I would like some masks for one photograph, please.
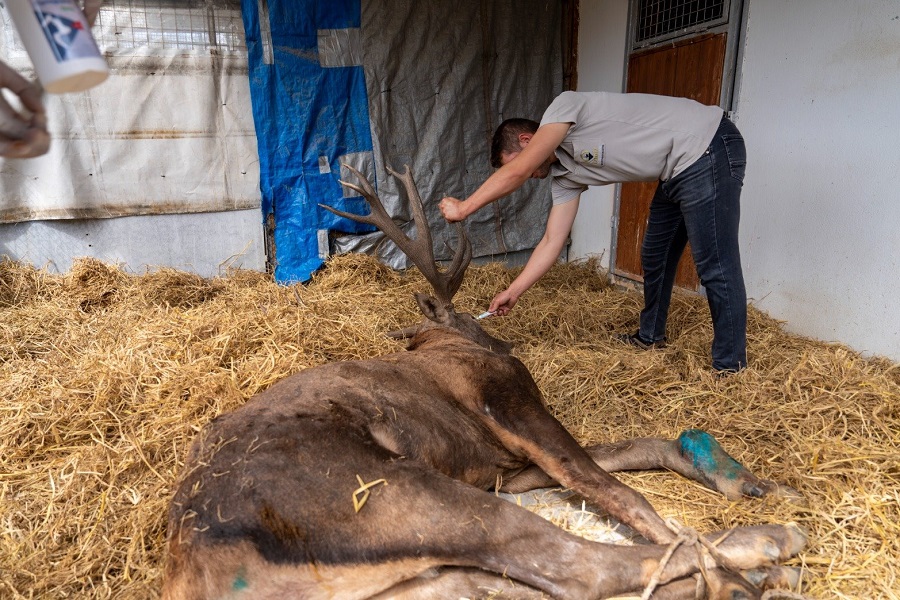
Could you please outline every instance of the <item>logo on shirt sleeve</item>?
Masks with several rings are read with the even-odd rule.
[[[603,166],[603,159],[604,145],[598,147],[583,149],[578,152],[579,162],[596,166]]]

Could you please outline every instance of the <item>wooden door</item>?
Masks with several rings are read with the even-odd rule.
[[[721,95],[726,45],[726,32],[696,37],[681,43],[632,54],[629,58],[627,92],[638,92],[690,98],[707,105],[718,105]],[[621,189],[616,248],[615,273],[632,279],[642,280],[640,249],[647,223],[649,207],[658,183],[624,183]],[[676,282],[677,286],[694,290],[699,288],[699,280],[688,247],[680,260]]]

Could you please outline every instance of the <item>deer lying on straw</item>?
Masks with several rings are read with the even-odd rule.
[[[400,177],[413,208],[417,239],[409,239],[388,216],[371,184],[354,170],[362,185],[344,184],[365,196],[372,210],[367,218],[335,212],[377,226],[407,254],[433,287],[434,295],[417,294],[416,300],[426,319],[413,335],[407,351],[367,360],[332,363],[304,370],[272,386],[237,410],[214,419],[194,442],[170,510],[168,525],[169,553],[163,595],[164,599],[249,598],[471,598],[500,593],[513,598],[543,597],[584,600],[654,589],[654,598],[694,598],[698,585],[709,598],[758,598],[761,592],[751,581],[789,584],[794,571],[774,565],[800,552],[807,539],[796,527],[775,525],[748,527],[699,538],[711,551],[681,543],[644,497],[610,475],[610,471],[667,468],[734,498],[780,492],[776,483],[760,480],[727,455],[710,435],[694,429],[674,440],[644,439],[583,449],[548,411],[527,368],[510,353],[511,345],[486,333],[471,315],[455,312],[452,301],[471,259],[471,246],[459,226],[460,243],[448,271],[439,270],[434,260],[431,236],[409,168]],[[569,533],[487,490],[518,492],[552,485],[565,486],[655,543],[621,546],[592,542]]]

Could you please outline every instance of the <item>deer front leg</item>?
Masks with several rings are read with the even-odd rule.
[[[690,577],[681,579],[656,588],[651,597],[655,600],[694,600],[698,598],[705,598],[709,600],[758,600],[761,596],[762,591],[737,574],[731,573],[722,569],[707,569],[705,577],[699,574]]]
[[[631,527],[646,538],[657,543],[666,544],[674,540],[674,535],[647,500],[639,493],[621,482],[597,465],[563,426],[537,403],[523,403],[515,407],[499,402],[485,407],[485,422],[504,446],[514,453],[526,456],[545,473],[558,483],[575,491],[615,518]]]
[[[772,494],[785,498],[798,499],[800,494],[790,487],[759,478],[729,455],[711,435],[701,430],[686,430],[675,441],[655,438],[642,438],[607,444],[591,446],[585,449],[599,467],[608,472],[639,470],[668,469],[721,493],[730,500],[737,500],[743,497],[761,497]],[[536,466],[523,471],[503,484],[501,491],[512,493],[519,493],[533,489],[555,485],[554,480]]]
[[[719,568],[706,570],[704,574],[698,573],[692,576],[676,580],[657,587],[652,594],[653,600],[694,600],[700,596],[709,600],[755,600],[762,597],[764,591],[776,589],[787,590],[795,589],[799,583],[799,572],[788,567],[772,566],[738,574]],[[776,598],[781,596],[775,593]]]
[[[475,600],[504,599],[527,600],[547,600],[547,595],[537,589],[503,575],[475,568],[455,567],[442,567],[405,581],[368,600],[416,600],[460,597]],[[663,584],[653,589],[652,600],[696,600],[699,596],[711,600],[757,600],[765,589],[773,589],[775,586],[767,585],[758,587],[754,580],[719,569],[707,569],[705,577],[699,573]],[[795,577],[791,582],[777,586],[783,589],[794,589],[798,583]],[[631,597],[641,591],[636,589],[627,593]],[[768,570],[777,570],[783,567],[769,567]]]
[[[592,446],[586,450],[600,467],[610,471],[641,470],[664,468],[671,470],[723,494],[730,500],[737,500],[743,497],[761,497],[772,494],[784,497],[798,498],[799,494],[792,488],[759,478],[728,454],[713,436],[706,432],[694,429],[685,431],[676,440],[666,440],[647,438],[620,442],[615,444]]]

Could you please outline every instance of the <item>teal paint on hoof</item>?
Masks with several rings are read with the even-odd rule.
[[[724,478],[733,481],[748,473],[744,467],[730,456],[712,436],[705,431],[693,429],[684,431],[678,438],[679,450],[682,455],[690,459],[694,467],[712,482],[719,478]]]

